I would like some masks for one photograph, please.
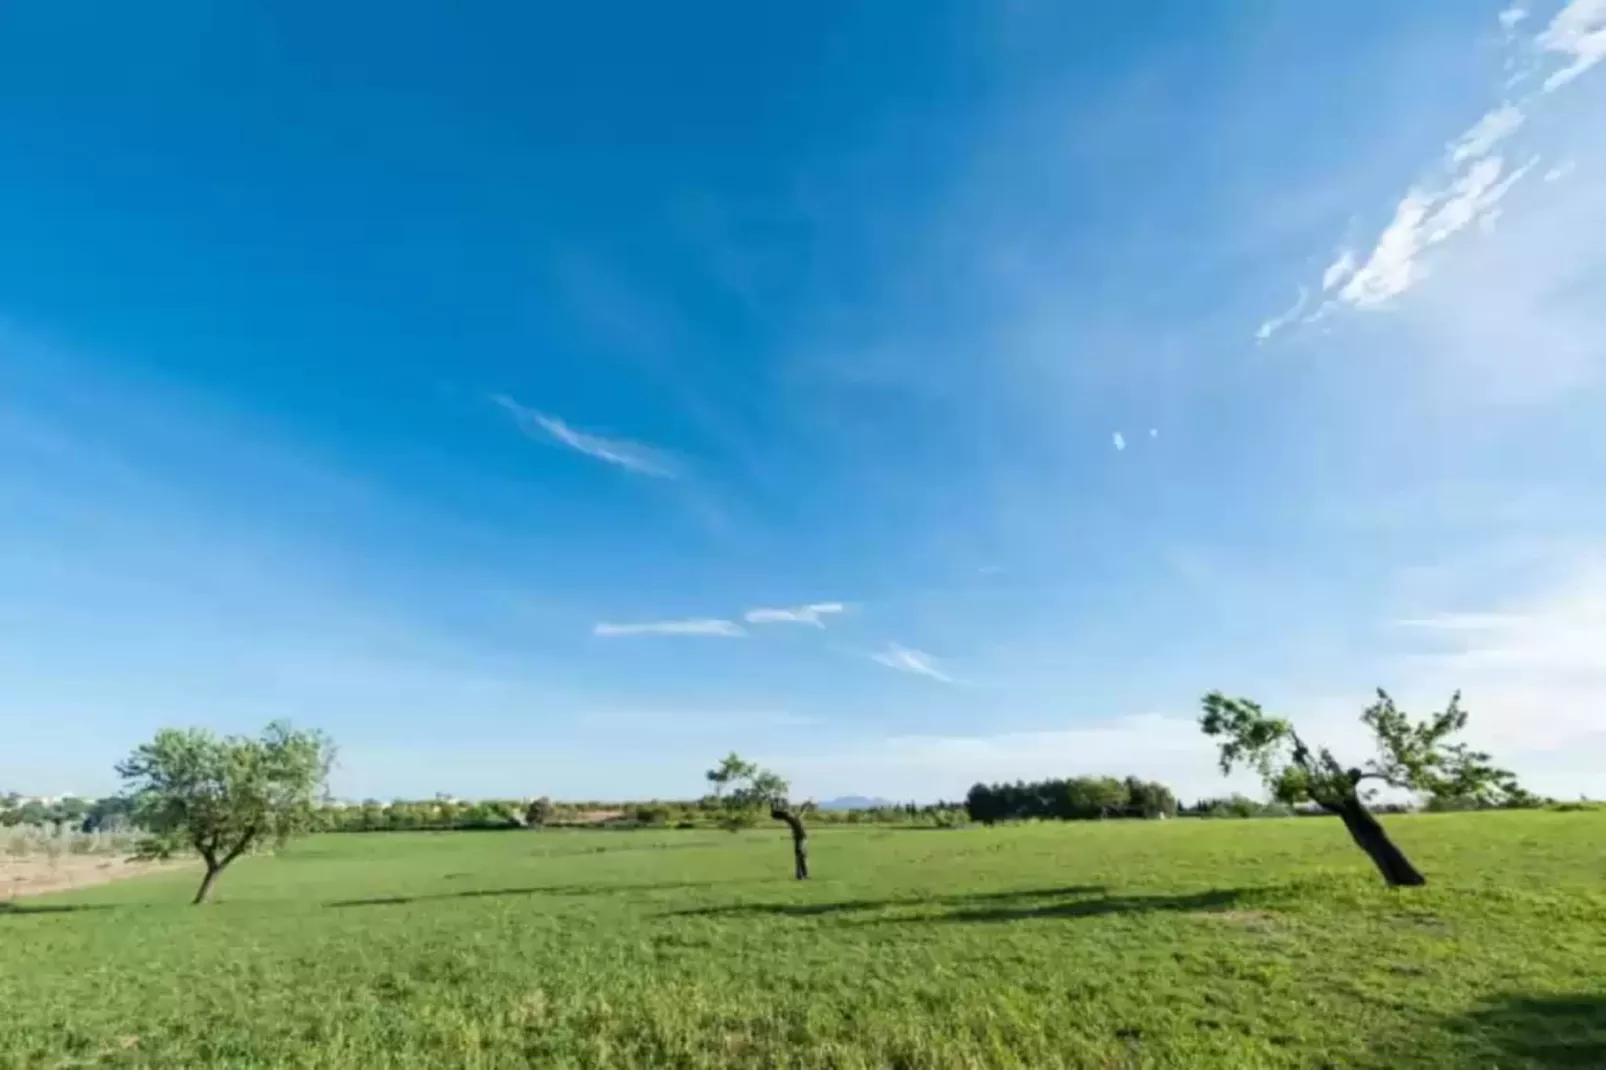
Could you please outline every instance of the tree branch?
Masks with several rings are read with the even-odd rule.
[[[231,848],[220,864],[220,868],[228,865],[242,854],[250,845],[258,834],[257,826],[251,826],[232,849]]]

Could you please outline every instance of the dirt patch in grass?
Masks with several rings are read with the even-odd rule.
[[[154,873],[186,868],[193,864],[185,862],[137,862],[92,855],[68,855],[52,860],[45,858],[0,859],[0,902],[18,898],[74,889]]]

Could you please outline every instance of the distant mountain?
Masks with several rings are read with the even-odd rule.
[[[832,811],[864,810],[887,807],[898,805],[886,799],[857,796],[845,796],[824,801],[818,804],[818,809]]]

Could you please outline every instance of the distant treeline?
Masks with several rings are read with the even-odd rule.
[[[1085,820],[1122,817],[1157,818],[1174,816],[1179,811],[1175,794],[1165,785],[1131,776],[1124,779],[1101,777],[1079,777],[1007,784],[976,784],[967,795],[965,807],[969,819],[989,825],[1002,821],[1034,819]]]
[[[971,821],[987,824],[1019,820],[1075,820],[1130,817],[1260,818],[1302,815],[1321,812],[1234,795],[1181,805],[1167,786],[1137,778],[1077,777],[1028,783],[975,785],[964,802],[906,803],[850,810],[820,810],[808,803],[800,807],[811,826],[855,826],[956,827]],[[344,832],[552,827],[696,829],[726,827],[728,814],[715,797],[694,800],[555,802],[549,799],[464,801],[447,798],[326,804],[319,809],[316,823],[319,831]],[[129,829],[129,800],[119,796],[91,799],[69,797],[45,802],[0,794],[0,827],[23,827],[90,832],[117,832]],[[1375,812],[1470,810],[1487,808],[1474,800],[1430,799],[1421,807],[1402,803],[1373,805]],[[1600,804],[1565,804],[1562,809],[1591,808]]]
[[[512,828],[516,827],[653,828],[711,828],[728,826],[729,812],[713,795],[699,800],[609,802],[605,801],[556,802],[545,797],[532,800],[488,800],[468,802],[446,798],[329,804],[320,809],[318,823],[321,831],[340,832]],[[800,807],[811,825],[908,825],[942,827],[965,823],[962,804],[941,802],[934,804],[909,803],[854,810],[820,810],[807,803]]]
[[[0,827],[39,827],[76,830],[85,832],[118,831],[125,827],[131,804],[128,799],[118,796],[93,799],[69,796],[46,802],[35,799],[26,799],[14,793],[0,795]]]

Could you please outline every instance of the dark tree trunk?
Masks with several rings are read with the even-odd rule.
[[[212,891],[215,881],[222,871],[222,866],[209,863],[200,886],[191,905],[200,905],[208,900]]]
[[[1383,827],[1359,799],[1349,799],[1336,806],[1326,807],[1339,816],[1355,842],[1371,859],[1390,887],[1424,886],[1427,880],[1391,840]]]
[[[804,880],[809,878],[806,830],[800,818],[790,811],[776,808],[772,810],[772,818],[787,823],[792,833],[795,868],[795,879]]]

